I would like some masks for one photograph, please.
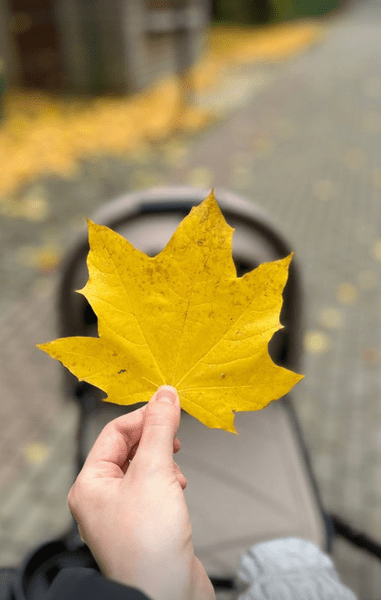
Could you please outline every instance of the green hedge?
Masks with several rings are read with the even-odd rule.
[[[336,9],[342,4],[342,0],[237,0],[213,0],[213,16],[215,21],[225,23],[256,24],[287,21],[299,17],[304,17],[322,16]]]
[[[338,8],[343,3],[339,0],[271,0],[272,8],[272,16],[274,21],[282,21],[304,16],[315,17],[322,16]]]

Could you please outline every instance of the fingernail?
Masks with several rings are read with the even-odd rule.
[[[164,389],[159,389],[156,395],[156,401],[161,402],[172,403],[173,405],[176,401],[176,395],[172,390]]]

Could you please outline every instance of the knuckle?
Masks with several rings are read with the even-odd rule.
[[[114,421],[117,419],[114,419],[110,421],[104,426],[102,431],[107,433],[114,432],[115,430],[115,425]]]
[[[159,411],[151,411],[146,417],[146,426],[153,427],[166,427],[170,424],[169,415],[169,411],[165,412],[166,411],[157,412]]]
[[[76,498],[75,493],[73,490],[73,486],[69,491],[68,495],[67,496],[67,503],[69,508],[72,513],[75,513],[76,511],[77,503],[78,505]]]
[[[78,478],[71,487],[68,494],[67,498],[67,502],[71,510],[75,511],[82,502],[81,497],[85,496],[84,495],[83,484],[79,478]]]

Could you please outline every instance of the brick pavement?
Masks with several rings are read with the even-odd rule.
[[[93,211],[103,198],[132,188],[130,175],[136,174],[135,185],[145,187],[150,173],[156,173],[157,179],[171,184],[188,183],[228,188],[247,196],[266,209],[282,233],[291,241],[300,263],[305,286],[306,324],[304,379],[295,389],[295,403],[310,451],[325,506],[381,540],[381,431],[380,372],[381,365],[380,318],[381,268],[380,197],[381,185],[381,81],[378,60],[381,3],[362,1],[332,21],[325,42],[277,70],[270,69],[268,84],[251,96],[244,95],[245,103],[221,124],[198,136],[176,154],[176,163],[146,160],[134,172],[130,165],[123,170],[123,161],[111,163],[124,179],[112,176],[110,186],[93,187],[81,204],[81,212]],[[9,459],[14,461],[13,479],[9,470],[8,483],[0,488],[0,524],[3,549],[7,546],[7,554],[0,554],[0,564],[21,559],[29,548],[61,532],[70,521],[64,498],[72,479],[73,433],[77,410],[60,398],[58,372],[46,374],[46,359],[42,372],[31,348],[37,340],[52,339],[53,307],[50,293],[38,300],[36,292],[20,301],[19,310],[6,317],[8,330],[0,347],[13,336],[13,350],[6,353],[7,367],[0,377],[14,412],[3,410],[1,423],[6,423],[14,442]],[[338,540],[334,548],[334,559],[343,581],[363,600],[381,600],[381,571],[379,563]],[[24,425],[16,423],[22,414],[38,422],[34,439],[43,441],[49,451],[45,460],[29,462],[19,448],[19,438],[28,435]],[[32,414],[27,414],[25,396],[30,398]],[[255,78],[251,68],[240,75]],[[46,412],[48,395],[52,412]],[[25,322],[32,323],[26,333]]]

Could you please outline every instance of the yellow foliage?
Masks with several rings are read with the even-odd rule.
[[[105,401],[123,405],[130,405],[147,401],[160,385],[167,384],[175,386],[179,392],[181,407],[208,427],[219,428],[235,433],[233,411],[257,411],[286,393],[303,377],[273,363],[268,353],[268,344],[274,333],[282,327],[279,318],[282,302],[282,291],[286,282],[291,255],[281,260],[263,264],[238,279],[232,256],[232,228],[227,224],[212,193],[198,206],[193,208],[180,224],[165,248],[155,257],[150,257],[135,248],[123,237],[106,227],[88,221],[90,250],[88,257],[89,280],[80,293],[84,295],[98,317],[98,338],[84,337],[63,338],[37,346],[61,362],[76,376],[104,390],[108,395]]]
[[[208,50],[200,63],[193,68],[190,78],[195,91],[201,91],[215,84],[219,76],[228,67],[260,62],[272,62],[281,61],[289,58],[315,42],[322,36],[323,26],[314,21],[295,21],[260,27],[226,26],[213,26],[210,31],[207,44]]]
[[[195,131],[204,127],[214,119],[213,115],[204,108],[185,106],[183,95],[187,85],[196,92],[215,84],[218,77],[223,75],[225,66],[265,60],[279,60],[293,55],[297,51],[316,40],[320,35],[322,28],[311,22],[296,22],[258,28],[252,27],[212,27],[208,35],[206,52],[202,60],[187,74],[182,84],[174,77],[168,77],[140,93],[133,96],[117,98],[105,96],[91,100],[57,97],[43,92],[19,90],[11,90],[5,96],[5,118],[0,127],[0,162],[2,176],[0,180],[0,196],[14,193],[16,187],[46,172],[70,177],[76,174],[78,158],[91,154],[104,152],[120,154],[139,151],[148,142],[165,140],[174,133]]]
[[[229,62],[242,63],[253,62],[265,60],[284,60],[312,43],[321,35],[322,26],[310,21],[295,21],[291,22],[255,28],[251,27],[219,26],[213,28],[213,34],[210,39],[210,53],[212,57]]]

